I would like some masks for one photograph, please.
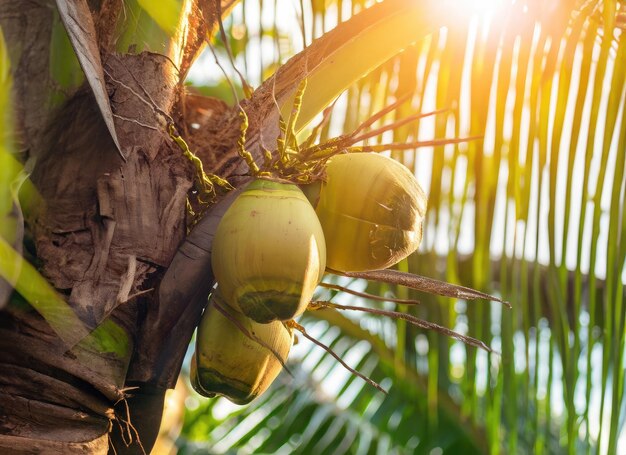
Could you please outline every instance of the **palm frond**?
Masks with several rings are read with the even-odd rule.
[[[447,109],[441,114],[367,140],[367,145],[448,137],[481,136],[483,140],[421,148],[414,151],[391,150],[391,155],[411,167],[430,196],[423,245],[399,269],[491,293],[513,303],[510,312],[495,304],[473,305],[462,299],[426,296],[387,284],[363,285],[360,291],[422,301],[420,306],[388,306],[478,338],[503,355],[489,355],[439,335],[363,315],[340,325],[341,331],[320,330],[320,335],[341,346],[338,340],[365,337],[372,350],[350,364],[359,365],[376,380],[387,377],[391,384],[388,406],[399,406],[397,415],[378,404],[379,414],[369,411],[375,393],[363,387],[357,394],[369,405],[354,408],[354,417],[378,423],[373,417],[413,416],[418,410],[428,430],[448,427],[453,434],[468,424],[486,433],[484,448],[468,435],[469,444],[482,453],[529,453],[582,452],[619,453],[624,436],[626,329],[624,294],[626,247],[626,100],[626,62],[621,2],[526,1],[504,2],[499,10],[480,16],[469,12],[465,21],[433,33],[358,82],[339,98],[322,135],[351,131],[381,108],[414,94],[371,128],[392,123],[416,113]],[[318,388],[339,373],[310,353],[300,362],[305,377],[295,390],[286,382],[271,390],[272,413],[282,406],[296,406],[291,414],[280,414],[282,445],[271,443],[275,429],[260,424],[247,427],[245,416],[261,408],[266,401],[238,413],[224,428],[242,432],[261,449],[322,448],[334,434],[333,446],[361,452],[357,447],[398,447],[399,453],[414,446],[371,429],[371,443],[362,442],[359,427],[353,427],[350,412],[337,412],[336,404],[345,402],[359,382],[349,378],[340,393],[329,397]],[[342,2],[336,4],[342,14],[331,15],[324,6],[312,1],[310,8],[321,22],[307,16],[306,30],[315,36],[346,17]],[[399,397],[418,397],[407,407],[394,401]],[[276,25],[272,36],[283,36],[288,32]],[[437,432],[427,433],[422,441],[435,441]],[[399,385],[408,377],[415,379],[405,390]],[[254,55],[254,42],[250,39],[245,50]],[[316,428],[326,429],[328,439],[317,435]],[[368,371],[370,357],[380,365]],[[292,417],[303,419],[300,428]]]
[[[381,361],[377,354],[369,350],[366,342],[345,334],[326,322],[306,319],[309,331],[357,368],[388,387],[389,393],[385,395],[346,372],[335,362],[304,346],[296,351],[290,366],[295,376],[281,375],[268,393],[241,412],[236,412],[223,419],[205,438],[210,442],[179,441],[182,453],[225,453],[233,446],[244,452],[273,453],[364,453],[389,451],[396,453],[426,452],[438,446],[448,450],[464,450],[468,453],[480,453],[482,440],[472,440],[473,435],[443,412],[441,416],[442,425],[437,429],[428,427],[427,410],[423,394],[418,393],[409,381],[396,377],[387,361]],[[204,416],[224,404],[218,401],[199,411]]]

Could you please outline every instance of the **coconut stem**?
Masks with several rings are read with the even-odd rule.
[[[511,309],[511,304],[495,296],[462,286],[456,285],[424,276],[414,274],[390,269],[361,272],[343,272],[327,268],[326,271],[333,274],[353,278],[361,278],[366,280],[401,285],[413,289],[425,292],[430,294],[468,300],[483,299],[500,302]]]
[[[392,123],[388,124],[376,129],[352,138],[352,143],[356,143],[379,135],[387,131],[394,130],[404,125],[413,121],[435,115],[449,111],[449,109],[439,109],[431,112],[414,114],[401,119]]]
[[[335,353],[331,348],[325,345],[308,334],[304,328],[304,327],[299,324],[293,320],[286,322],[288,326],[293,328],[297,330],[306,338],[311,341],[315,344],[322,348],[332,356],[345,368],[353,374],[359,377],[369,384],[385,394],[389,393],[384,389],[379,384],[368,377],[359,372],[352,368],[343,361],[340,356]]]
[[[340,285],[322,282],[318,285],[327,289],[331,289],[336,290],[360,297],[378,301],[383,301],[409,305],[418,305],[422,303],[418,300],[408,299],[404,299],[387,297],[383,297],[373,294],[362,292],[356,291],[346,287]]]
[[[326,301],[315,301],[310,304],[309,308],[314,310],[322,308],[331,308],[341,310],[359,311],[379,315],[386,316],[395,319],[402,319],[418,327],[429,330],[433,330],[463,342],[469,345],[486,350],[487,352],[499,354],[488,346],[483,342],[475,338],[463,335],[453,330],[408,314],[399,312],[338,304]]]

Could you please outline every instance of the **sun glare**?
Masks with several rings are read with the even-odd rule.
[[[458,7],[457,14],[475,14],[483,16],[489,16],[494,14],[499,9],[508,3],[513,3],[513,0],[453,0],[452,2]]]
[[[479,12],[491,12],[497,9],[505,3],[504,0],[470,0],[465,2],[471,8]]]

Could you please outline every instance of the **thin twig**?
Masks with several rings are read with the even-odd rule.
[[[153,112],[163,117],[166,121],[166,123],[174,123],[172,117],[160,108],[156,103],[151,96],[131,71],[124,67],[129,75],[141,89],[147,99],[127,84],[116,78],[105,68],[102,69],[110,79],[132,93],[135,97],[148,106],[152,108]]]
[[[401,304],[412,305],[419,305],[421,302],[417,300],[411,299],[390,298],[364,292],[356,291],[346,287],[340,285],[322,282],[318,286],[326,288],[336,290],[360,297],[378,301],[384,301],[397,303]]]
[[[441,326],[435,323],[429,322],[408,314],[400,312],[376,309],[364,307],[337,304],[332,302],[322,301],[312,302],[312,308],[317,309],[325,307],[341,310],[347,310],[364,312],[403,320],[423,329],[432,330],[439,332],[463,342],[471,346],[483,349],[488,352],[493,353],[498,353],[483,342],[475,338],[463,335],[446,327]]]
[[[239,77],[242,84],[242,87],[246,96],[250,96],[253,91],[251,87],[245,79],[242,73],[238,69],[235,64],[234,59],[227,36],[226,35],[222,19],[221,1],[219,0],[215,2],[217,7],[217,18],[219,26],[220,36],[222,40],[228,56],[232,66],[235,71]]]
[[[426,147],[430,147],[454,144],[467,142],[473,140],[482,139],[482,136],[473,136],[464,138],[437,139],[426,141],[419,141],[404,143],[400,142],[371,145],[344,147],[344,150],[354,153],[355,152],[380,152],[392,150],[408,150]]]
[[[160,131],[161,130],[157,127],[143,123],[135,119],[130,118],[113,113],[113,117],[119,118],[121,120],[126,121],[137,124],[139,126],[156,131]]]
[[[305,49],[307,48],[306,35],[306,26],[304,18],[305,15],[304,10],[304,4],[303,0],[299,0],[300,9],[299,20],[300,29],[302,37],[303,43],[303,48]]]
[[[387,131],[399,128],[404,125],[411,122],[431,116],[446,112],[449,110],[447,109],[440,109],[425,113],[420,113],[408,116],[374,130],[369,131],[359,136],[353,137],[354,144],[355,143],[362,141],[381,134]]]
[[[127,303],[131,301],[136,298],[140,297],[142,295],[147,294],[155,290],[155,288],[149,288],[151,289],[142,290],[128,296],[127,299],[119,303]]]
[[[353,131],[348,136],[353,137],[360,132],[369,127],[378,120],[398,107],[405,102],[413,95],[409,93],[399,97],[395,102],[385,107],[379,111],[373,114],[367,119],[363,122]]]
[[[127,415],[127,421],[126,421],[130,439],[131,443],[132,441],[132,436],[130,433],[131,428],[135,433],[136,441],[140,448],[143,455],[147,455],[140,438],[139,434],[137,430],[132,423],[131,419],[130,410],[128,403],[129,402],[125,399],[124,401],[126,409]]]
[[[288,321],[288,325],[297,330],[306,338],[318,346],[322,348],[327,352],[334,358],[345,368],[353,374],[359,377],[369,384],[376,388],[378,390],[386,394],[389,393],[384,389],[376,382],[359,372],[352,368],[343,361],[340,356],[335,353],[331,348],[325,345],[308,334],[304,328],[304,327],[292,320]]]
[[[343,272],[327,268],[327,272],[342,276],[354,278],[361,278],[370,281],[382,282],[401,285],[413,289],[437,295],[469,300],[479,299],[483,299],[500,302],[511,309],[511,303],[495,296],[478,291],[473,289],[418,275],[389,269],[363,272]]]
[[[113,452],[113,455],[118,455],[114,444],[112,438],[109,437],[108,440],[109,440],[109,444]]]
[[[121,423],[119,422],[123,422],[123,419],[117,417],[115,421],[118,426],[122,441],[126,447],[131,446],[129,445],[133,442],[131,440],[130,442],[126,441],[126,440],[124,428],[123,428]]]
[[[207,42],[208,46],[214,58],[215,62],[220,69],[224,75],[227,82],[233,94],[234,100],[237,105],[239,105],[240,101],[233,83],[232,82],[225,69],[220,63],[214,48],[211,42],[208,39]]]
[[[323,110],[322,117],[321,121],[313,127],[312,131],[303,143],[301,147],[302,149],[306,149],[312,146],[313,143],[320,134],[321,129],[330,121],[330,117],[337,102],[340,97],[336,97],[330,105]]]

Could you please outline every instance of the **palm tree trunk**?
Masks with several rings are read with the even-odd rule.
[[[182,109],[181,74],[170,58],[152,53],[118,56],[110,53],[110,37],[122,3],[115,0],[90,3],[91,13],[83,1],[61,2],[84,14],[79,30],[86,29],[85,36],[97,36],[118,143],[114,142],[90,89],[80,90],[58,111],[47,113],[49,48],[54,2],[0,2],[0,24],[11,48],[17,50],[12,56],[19,125],[26,155],[37,159],[32,178],[45,202],[45,208],[30,216],[31,251],[44,275],[62,295],[83,324],[76,332],[96,330],[89,338],[68,343],[31,307],[15,293],[0,319],[0,452],[23,453],[103,453],[149,453],[159,428],[165,391],[174,387],[185,352],[212,283],[209,275],[205,294],[186,299],[172,294],[163,306],[156,288],[187,232],[186,201],[196,170],[167,134],[169,123],[178,123]],[[198,53],[216,16],[207,14],[204,21],[198,21],[199,2],[191,1],[195,27],[183,38],[188,45],[177,64],[186,69]]]

